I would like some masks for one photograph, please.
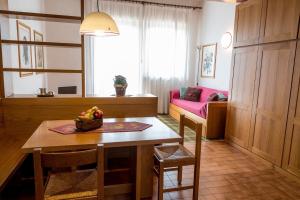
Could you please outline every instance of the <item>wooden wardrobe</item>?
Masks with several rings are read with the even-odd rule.
[[[300,36],[299,32],[300,4],[300,0],[249,0],[236,6],[234,46],[231,73],[230,93],[227,116],[226,131],[226,140],[233,143],[259,156],[280,168],[300,177],[300,72]]]

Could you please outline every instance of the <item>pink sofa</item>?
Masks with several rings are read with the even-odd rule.
[[[186,100],[180,99],[180,93],[178,89],[170,91],[170,101],[169,112],[172,117],[179,120],[180,114],[184,114],[189,117],[198,122],[202,123],[204,128],[203,131],[203,135],[210,139],[217,138],[223,138],[225,129],[226,118],[227,102],[221,101],[217,101],[207,102],[207,98],[214,93],[220,93],[224,94],[224,96],[228,97],[228,92],[204,87],[194,87],[200,89],[201,93],[199,102],[188,101]]]

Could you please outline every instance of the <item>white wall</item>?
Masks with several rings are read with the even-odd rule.
[[[216,71],[215,75],[215,79],[205,78],[200,78],[201,72],[199,68],[198,81],[199,85],[216,89],[224,90],[228,90],[229,88],[231,62],[232,52],[232,46],[227,49],[223,49],[221,45],[221,40],[222,36],[225,32],[229,32],[233,34],[234,26],[235,8],[235,4],[226,3],[210,1],[205,1],[203,5],[202,13],[201,18],[201,24],[199,34],[199,45],[211,44],[212,43],[217,43]]]
[[[43,74],[39,74],[33,73],[33,75],[24,77],[20,77],[18,72],[5,72],[5,95],[8,96],[15,94],[33,94],[37,92],[39,87],[45,87],[45,77]],[[7,9],[12,10],[20,11],[37,12],[43,12],[44,6],[43,1],[37,0],[27,0],[26,2],[21,0],[9,0],[7,5]],[[19,68],[18,57],[18,51],[17,45],[7,45],[3,47],[4,63],[4,67],[12,67]],[[4,38],[7,39],[17,40],[17,27],[15,19],[9,19],[8,22],[4,26],[9,29],[4,32],[10,33],[7,35],[3,35]],[[31,27],[31,38],[33,41],[33,29],[44,34],[44,26],[43,22],[34,21],[28,20],[19,20],[23,23]],[[31,49],[32,61],[32,66],[34,69],[35,63],[34,48],[32,45]]]
[[[80,48],[47,48],[47,56],[48,67],[54,69],[81,69],[81,52]],[[63,23],[50,23],[50,22],[46,24],[46,29],[47,35],[46,40],[48,41],[72,43],[80,43],[79,24]],[[58,14],[77,16],[80,16],[80,0],[44,0],[45,4],[45,12],[53,14],[53,13]],[[77,86],[77,90],[78,94],[81,94],[81,74],[67,74],[47,73],[47,88],[57,93],[58,91],[58,87],[65,86]]]

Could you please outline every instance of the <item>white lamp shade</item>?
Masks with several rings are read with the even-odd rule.
[[[103,12],[92,12],[85,17],[80,27],[80,34],[84,35],[97,36],[114,36],[119,35],[119,31],[117,26],[115,22],[112,17],[107,14]]]

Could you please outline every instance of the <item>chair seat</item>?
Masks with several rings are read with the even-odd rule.
[[[46,200],[53,200],[85,198],[89,197],[93,197],[97,195],[97,170],[85,170],[87,171],[82,171],[63,173],[55,174],[51,174],[48,183],[46,187],[45,196],[44,196]]]
[[[157,146],[154,148],[155,154],[159,160],[163,160],[165,162],[171,161],[169,162],[178,161],[183,161],[181,160],[188,161],[194,161],[195,159],[194,155],[187,149],[182,145],[181,144],[178,144],[174,145],[165,145]]]

